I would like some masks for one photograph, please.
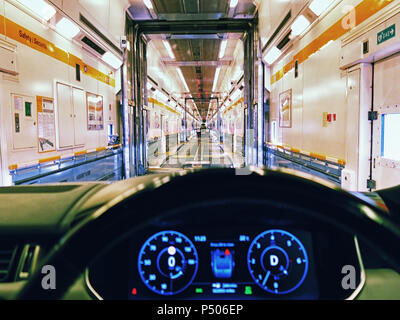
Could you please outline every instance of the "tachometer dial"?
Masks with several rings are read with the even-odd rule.
[[[263,289],[268,292],[275,294],[287,294],[294,291],[303,283],[308,271],[308,258],[306,250],[300,240],[290,233],[282,230],[269,230],[257,236],[251,244],[248,253],[248,267],[251,275],[255,282]]]
[[[198,255],[195,247],[189,238],[179,232],[171,231],[164,231],[156,234],[149,238],[142,247],[139,254],[138,263],[138,268],[141,279],[148,288],[154,292],[161,295],[172,295],[177,294],[185,290],[192,282],[197,273],[198,265]]]

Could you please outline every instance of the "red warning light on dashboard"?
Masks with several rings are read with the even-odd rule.
[[[137,290],[138,289],[134,288],[132,290],[132,295],[136,295],[137,294]]]

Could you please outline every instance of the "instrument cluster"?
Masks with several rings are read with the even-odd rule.
[[[163,230],[148,236],[141,246],[138,253],[133,255],[130,264],[130,287],[128,295],[130,299],[166,297],[206,299],[211,297],[216,298],[227,298],[250,299],[270,297],[286,297],[310,299],[318,298],[318,285],[313,263],[313,252],[311,234],[305,231],[274,228],[260,231],[252,230],[245,232],[238,232],[232,235],[228,232],[215,230],[204,233],[192,232],[187,233],[175,230]],[[132,253],[139,243],[135,242],[131,244]]]
[[[225,214],[210,210],[192,211],[190,215],[186,214],[171,216],[153,222],[147,226],[121,237],[116,244],[110,246],[98,260],[88,267],[87,278],[88,289],[96,296],[105,299],[154,300],[173,299],[182,300],[238,300],[291,299],[346,299],[355,297],[362,286],[362,261],[355,236],[321,223],[297,219],[288,219],[284,217],[284,211],[280,210],[280,218],[260,218],[256,208],[245,215],[241,214],[232,215],[232,210]],[[343,266],[354,266],[356,273],[356,287],[350,290],[342,286],[343,276]],[[269,216],[274,213],[270,209]],[[238,206],[236,210],[244,209]]]

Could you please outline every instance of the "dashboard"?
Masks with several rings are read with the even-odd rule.
[[[354,297],[362,285],[362,262],[355,237],[344,232],[322,224],[315,228],[315,222],[286,218],[289,208],[266,208],[260,205],[226,204],[209,206],[206,211],[203,207],[191,208],[190,213],[180,214],[156,221],[139,232],[128,236],[87,269],[87,282],[90,289],[97,298],[112,299],[146,300],[171,299],[205,300],[216,299],[220,300],[297,299],[346,299]],[[345,289],[340,285],[343,277],[342,268],[347,265],[355,266],[356,272],[356,287],[351,290]],[[263,210],[270,214],[260,215]]]
[[[0,296],[4,299],[62,299],[176,300],[339,299],[399,299],[400,286],[398,250],[392,244],[398,242],[398,227],[391,223],[387,211],[382,211],[367,199],[324,188],[290,176],[268,171],[266,176],[232,176],[219,170],[200,172],[173,179],[167,175],[146,176],[116,183],[111,185],[97,183],[54,186],[29,186],[2,188],[0,194],[2,251],[12,252],[8,277],[0,285]],[[62,281],[57,284],[57,291],[42,291],[41,265],[55,265]],[[351,286],[343,286],[348,268],[353,266],[355,278]],[[78,279],[75,269],[71,272],[71,265],[80,266]]]

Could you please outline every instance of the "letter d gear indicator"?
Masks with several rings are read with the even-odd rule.
[[[308,271],[308,258],[306,250],[300,240],[290,233],[282,230],[269,230],[257,236],[251,244],[248,253],[248,267],[251,275],[255,282],[264,290],[273,294],[287,294],[293,292],[303,283]]]

